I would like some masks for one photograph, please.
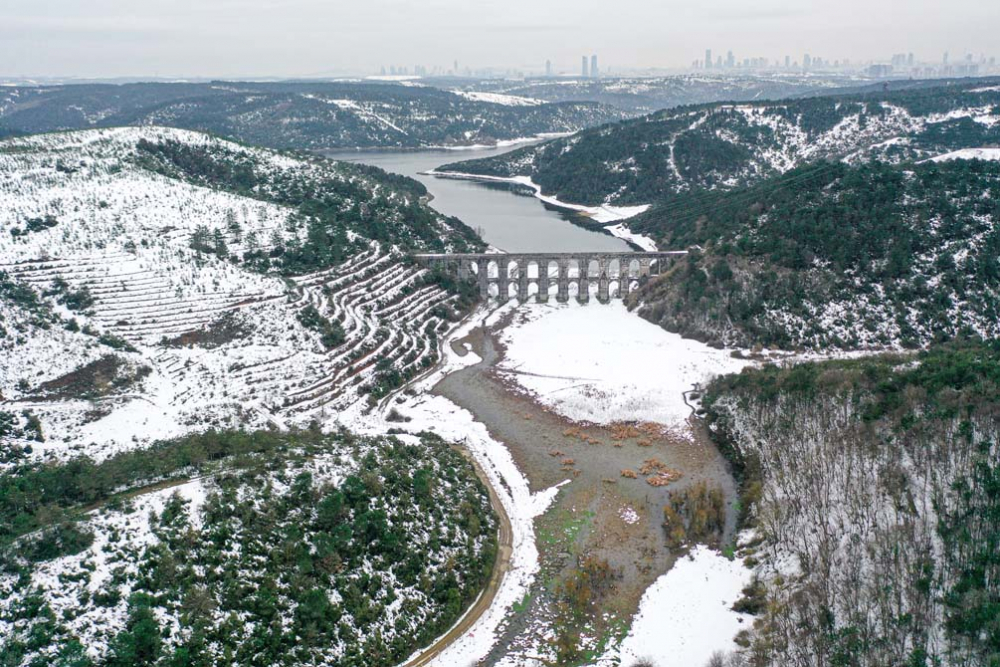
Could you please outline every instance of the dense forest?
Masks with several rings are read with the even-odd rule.
[[[1000,662],[1000,439],[997,419],[1000,391],[1000,346],[994,343],[944,343],[914,355],[889,355],[850,360],[804,363],[788,367],[765,366],[714,381],[703,400],[713,434],[741,479],[743,528],[753,528],[756,537],[744,553],[757,575],[737,606],[758,616],[753,626],[738,637],[739,650],[730,665],[947,665],[992,666]]]
[[[871,91],[768,102],[723,103],[682,107],[591,129],[563,138],[489,158],[448,164],[438,170],[499,176],[530,176],[546,193],[579,204],[654,204],[673,194],[696,194],[705,189],[728,189],[749,185],[817,160],[847,158],[856,163],[872,156],[895,162],[915,159],[959,148],[1000,144],[1000,89],[993,78],[893,90]]]
[[[316,150],[367,147],[395,147],[458,146],[486,144],[549,132],[570,132],[624,117],[617,109],[591,102],[571,102],[522,106],[511,106],[475,100],[436,88],[385,83],[307,82],[263,83],[222,81],[209,83],[141,83],[121,85],[88,84],[35,87],[7,87],[0,90],[0,135],[135,125],[157,125],[202,131],[262,146]]]
[[[631,298],[642,316],[680,333],[712,342],[746,346],[760,345],[796,348],[919,346],[931,341],[964,336],[994,337],[1000,320],[1000,164],[972,159],[900,167],[879,163],[855,167],[839,163],[824,163],[803,167],[748,188],[703,193],[699,198],[674,196],[635,221],[632,228],[656,237],[662,247],[694,247],[662,280],[650,282]]]
[[[299,432],[212,432],[158,443],[149,450],[130,451],[100,462],[80,459],[58,464],[28,464],[0,478],[0,665],[142,666],[268,664],[394,665],[450,627],[490,577],[496,550],[497,522],[485,487],[463,454],[431,435],[409,444],[391,438],[363,439],[344,433]]]

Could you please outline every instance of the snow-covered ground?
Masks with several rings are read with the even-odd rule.
[[[471,350],[464,356],[458,355],[447,341],[442,345],[444,356],[438,369],[414,385],[415,395],[405,397],[402,403],[394,401],[380,413],[364,414],[361,401],[333,420],[359,433],[382,433],[391,427],[402,428],[413,433],[431,430],[447,440],[464,444],[488,477],[510,521],[512,534],[512,556],[506,572],[490,607],[463,636],[449,646],[429,664],[434,667],[450,667],[473,664],[485,656],[494,645],[513,605],[524,598],[538,571],[539,565],[533,520],[544,513],[555,498],[558,486],[532,494],[525,476],[517,467],[508,449],[490,436],[485,426],[469,412],[443,397],[431,395],[430,390],[443,376],[481,361]],[[447,340],[461,339],[496,312],[485,306],[455,331]],[[385,412],[394,407],[412,420],[403,424],[386,421]]]
[[[505,329],[501,338],[507,349],[501,370],[506,377],[537,397],[544,404],[568,419],[605,424],[620,421],[649,421],[658,423],[673,431],[685,434],[691,409],[685,404],[682,393],[716,375],[740,371],[748,362],[732,357],[728,350],[718,350],[669,332],[630,313],[619,300],[606,304],[537,304],[518,312],[514,323]]]
[[[500,177],[454,172],[443,172],[432,170],[426,174],[442,177],[489,182],[507,183],[525,186],[534,190],[535,197],[550,205],[584,214],[595,222],[606,226],[606,229],[616,237],[634,242],[646,251],[657,251],[656,242],[651,238],[631,231],[624,221],[643,213],[649,209],[650,205],[629,206],[625,207],[606,204],[599,206],[588,206],[564,202],[553,196],[544,195],[541,187],[528,176]],[[616,222],[620,224],[610,225]]]
[[[220,155],[238,155],[253,162],[262,175],[353,181],[363,202],[386,185],[365,179],[336,163],[314,163],[181,130],[151,127],[71,132],[4,141],[0,163],[0,273],[38,293],[51,289],[57,279],[93,295],[93,305],[75,312],[53,304],[62,321],[42,327],[32,324],[29,309],[0,299],[0,331],[18,330],[21,336],[0,335],[0,390],[4,411],[17,414],[29,409],[41,422],[46,442],[24,441],[35,458],[64,458],[84,454],[98,459],[161,439],[209,427],[287,427],[355,402],[376,372],[376,357],[389,358],[400,372],[414,372],[436,356],[429,334],[451,326],[438,316],[455,298],[437,286],[423,284],[421,268],[404,265],[397,249],[373,242],[342,265],[287,280],[191,248],[191,238],[200,227],[223,239],[230,255],[244,255],[253,239],[259,249],[306,236],[305,226],[295,223],[294,209],[161,175],[138,166],[138,142],[175,142]],[[52,401],[41,387],[109,357],[145,372],[144,378],[95,402],[84,391]],[[345,342],[328,350],[297,317],[307,305],[343,327]],[[238,332],[212,345],[190,345],[183,338],[212,330],[228,321]],[[112,334],[136,348],[131,352],[100,343],[99,334]],[[29,233],[7,233],[49,216],[53,223]],[[381,194],[392,200],[403,195],[389,191]]]
[[[952,152],[932,158],[930,161],[937,162],[941,162],[962,159],[974,159],[995,161],[1000,159],[1000,148],[970,148]]]
[[[704,546],[698,546],[686,557],[682,558],[647,590],[640,603],[640,610],[634,618],[632,626],[618,653],[620,664],[628,666],[641,659],[648,659],[657,667],[704,667],[713,653],[730,651],[736,648],[732,638],[741,630],[750,626],[753,617],[732,611],[731,607],[751,578],[751,572],[737,559],[732,561]]]
[[[678,432],[685,432],[690,411],[681,393],[716,374],[738,371],[746,362],[693,341],[685,340],[629,313],[619,301],[608,305],[559,305],[533,304],[523,308],[510,303],[494,310],[484,309],[449,337],[456,341],[484,322],[491,325],[513,310],[514,322],[501,333],[508,354],[502,368],[507,375],[567,418],[607,423],[615,421],[656,421]],[[466,445],[489,476],[510,518],[513,531],[513,560],[491,607],[470,630],[431,663],[440,667],[471,664],[489,653],[513,605],[524,597],[539,568],[532,520],[544,512],[555,497],[556,487],[533,495],[504,445],[494,440],[473,415],[444,398],[425,393],[443,375],[481,361],[472,351],[461,357],[446,342],[442,368],[416,385],[417,395],[391,405],[413,420],[407,423],[378,423],[381,418],[350,412],[340,415],[337,421],[355,430],[380,429],[393,425],[415,433],[426,428]],[[750,577],[750,571],[701,546],[648,589],[633,628],[621,650],[622,665],[635,656],[651,656],[659,667],[666,665],[701,665],[715,650],[728,650],[742,618],[729,609]],[[619,650],[615,646],[599,661],[603,665],[618,664]],[[681,656],[679,661],[663,662],[669,656]]]
[[[507,106],[536,106],[547,103],[543,100],[535,99],[526,97],[497,93],[454,90],[455,94],[470,100],[499,104]]]

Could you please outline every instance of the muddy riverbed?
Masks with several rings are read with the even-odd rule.
[[[586,556],[605,560],[619,575],[611,592],[601,598],[589,626],[589,655],[598,654],[611,640],[622,637],[645,589],[672,566],[677,554],[668,549],[663,523],[663,508],[668,502],[670,493],[702,481],[721,487],[727,500],[727,541],[735,522],[735,485],[725,460],[708,438],[700,423],[692,418],[692,439],[672,435],[652,424],[606,426],[571,422],[542,406],[518,388],[503,380],[496,369],[505,352],[496,333],[507,323],[502,320],[489,329],[480,328],[452,344],[456,351],[464,354],[467,344],[483,361],[446,376],[432,390],[472,412],[496,440],[506,445],[534,492],[564,482],[554,505],[536,521],[541,569],[529,595],[515,610],[515,615],[486,664],[512,654],[533,655],[533,648],[545,643],[538,634],[550,631],[559,588]],[[646,461],[655,460],[679,479],[666,486],[651,486],[640,470]],[[624,469],[638,473],[634,479],[623,475]]]

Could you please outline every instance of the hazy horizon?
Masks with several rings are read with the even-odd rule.
[[[581,55],[598,53],[602,69],[686,68],[709,47],[717,57],[732,49],[737,57],[800,58],[806,53],[828,59],[885,60],[895,53],[913,52],[919,61],[938,62],[946,50],[955,61],[967,54],[999,56],[1000,3],[990,0],[956,0],[944,6],[933,0],[913,0],[905,5],[887,0],[845,0],[841,2],[764,2],[751,9],[733,0],[720,0],[708,7],[672,0],[657,3],[628,0],[612,3],[589,0],[552,0],[544,4],[522,0],[486,0],[473,4],[452,0],[340,2],[335,6],[315,0],[236,0],[127,3],[122,0],[94,0],[90,2],[9,0],[0,11],[0,75],[9,77],[150,78],[298,77],[372,74],[388,66],[464,67],[540,71],[550,59],[555,71],[577,72]]]

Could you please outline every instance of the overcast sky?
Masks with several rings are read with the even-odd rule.
[[[598,53],[603,68],[686,67],[710,46],[717,55],[732,49],[739,58],[756,56],[801,58],[804,52],[830,59],[879,60],[898,52],[914,52],[919,59],[938,62],[946,49],[954,59],[968,52],[1000,57],[1000,0],[541,0],[101,0],[0,0],[0,76],[179,77],[315,76],[342,73],[372,73],[384,65],[450,66],[456,58],[461,66],[541,70],[549,58],[557,70],[577,71],[581,54]]]

